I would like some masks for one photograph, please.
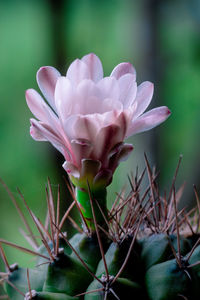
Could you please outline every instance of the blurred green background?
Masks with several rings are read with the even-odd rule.
[[[141,171],[144,166],[144,152],[146,152],[152,166],[156,165],[161,172],[159,181],[162,189],[168,188],[178,161],[179,155],[184,154],[177,182],[177,186],[186,181],[185,192],[182,201],[182,205],[190,205],[194,204],[193,183],[199,187],[200,181],[199,126],[200,104],[200,0],[168,0],[164,1],[154,0],[54,0],[0,0],[0,176],[7,184],[22,206],[22,202],[19,198],[16,187],[20,188],[33,211],[43,220],[46,208],[45,195],[45,185],[49,176],[53,184],[53,188],[56,194],[58,183],[63,183],[62,157],[47,143],[38,143],[32,140],[29,134],[29,119],[31,115],[26,105],[24,94],[25,90],[32,87],[38,89],[36,84],[35,75],[39,67],[46,65],[55,66],[64,74],[70,63],[76,58],[91,52],[96,53],[102,61],[106,75],[110,74],[115,65],[123,61],[130,61],[135,67],[137,71],[138,84],[147,79],[155,83],[155,92],[151,107],[166,105],[171,109],[172,114],[168,121],[150,132],[144,133],[134,137],[128,141],[134,144],[135,149],[129,161],[122,164],[117,171],[112,185],[109,189],[109,198],[114,200],[115,192],[119,192],[123,184],[128,183],[127,175],[138,166]],[[27,245],[18,230],[22,225],[13,205],[3,187],[0,185],[0,236],[10,241]],[[31,257],[23,256],[16,250],[5,247],[9,263],[20,262],[24,267]],[[63,189],[63,201],[68,205],[65,187]]]

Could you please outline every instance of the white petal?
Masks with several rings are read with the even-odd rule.
[[[104,77],[103,79],[99,81],[97,85],[99,89],[100,89],[103,96],[103,98],[111,98],[117,100],[119,99],[120,91],[119,86],[117,80],[113,77]]]
[[[111,156],[109,160],[109,164],[108,168],[112,170],[114,172],[115,168],[116,169],[120,162],[127,160],[128,156],[129,156],[133,149],[133,146],[130,144],[123,144],[123,143],[117,147],[116,151],[114,148],[115,153]]]
[[[52,129],[46,124],[33,119],[30,120],[31,124],[31,136],[33,133],[33,137],[34,139],[39,137],[41,141],[41,139],[49,141],[52,145],[64,155],[64,149],[66,148],[62,141]]]
[[[121,76],[118,81],[120,89],[120,96],[119,100],[123,103],[124,109],[129,108],[135,99],[137,91],[137,85],[135,81],[135,76],[132,74],[126,74],[122,76]]]
[[[137,93],[134,103],[136,109],[134,113],[134,117],[135,119],[143,113],[149,105],[152,99],[153,94],[154,90],[154,86],[151,82],[145,81],[147,82],[144,82],[138,86]]]
[[[164,107],[158,107],[147,112],[140,117],[133,121],[129,129],[128,130],[126,138],[127,137],[137,133],[146,131],[151,129],[157,126],[163,122],[168,118],[171,113],[169,109],[167,107],[163,106]]]
[[[73,85],[77,85],[81,80],[86,79],[90,79],[90,75],[88,67],[82,60],[76,59],[69,67],[66,75],[69,80],[70,78],[70,80]]]
[[[97,113],[101,113],[102,111],[102,98],[100,90],[92,80],[84,79],[77,87],[76,95],[77,99],[77,102],[73,104],[75,108],[73,112],[73,113],[78,114],[84,114],[82,115]]]
[[[88,158],[92,150],[92,146],[90,142],[86,140],[80,139],[75,139],[71,141],[71,145],[73,153],[76,158],[76,162],[78,166],[81,166],[81,160],[84,158]]]
[[[81,59],[88,67],[90,75],[90,78],[95,82],[96,82],[103,78],[103,70],[102,65],[100,59],[94,54],[92,53],[85,56]]]
[[[125,62],[123,63],[121,63],[116,66],[111,73],[110,77],[111,76],[113,76],[117,79],[118,79],[122,76],[128,73],[130,73],[134,75],[136,78],[136,72],[134,68],[131,63]]]
[[[62,166],[69,175],[69,176],[71,175],[76,178],[79,178],[80,176],[79,170],[78,169],[73,163],[66,161],[65,161]]]
[[[38,92],[33,89],[30,89],[26,91],[26,98],[27,104],[32,113],[34,114],[36,118],[43,122],[48,123],[52,121],[53,122],[57,122],[57,117],[39,94]]]
[[[55,106],[54,95],[55,88],[57,80],[61,75],[60,74],[55,68],[49,66],[45,66],[40,68],[37,73],[37,79],[38,85],[40,89],[52,108],[55,110]]]
[[[92,145],[95,141],[95,139],[98,129],[98,123],[95,118],[94,115],[80,116],[82,115],[75,115],[71,116],[63,122],[64,130],[68,138],[71,140],[75,139],[75,140],[79,139],[83,139],[88,140]]]
[[[71,83],[69,79],[65,77],[61,76],[58,80],[56,85],[55,92],[55,102],[58,113],[61,118],[64,119],[69,115],[72,113],[75,97]]]
[[[44,137],[41,131],[42,130],[40,130],[35,126],[31,123],[30,130],[30,134],[33,139],[37,141],[47,141],[46,137],[45,139]]]
[[[115,145],[123,141],[122,138],[122,134],[121,129],[119,126],[115,125],[109,125],[109,126],[102,128],[101,129],[98,134],[96,138],[96,142],[94,146],[95,146],[93,153],[94,157],[102,162],[103,166],[105,168],[108,162],[108,154]]]

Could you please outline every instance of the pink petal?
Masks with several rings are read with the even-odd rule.
[[[84,158],[88,158],[92,150],[92,146],[90,142],[86,140],[81,139],[71,140],[71,146],[73,153],[76,158],[76,162],[79,167],[81,166],[81,160]]]
[[[79,179],[80,175],[78,168],[72,163],[67,161],[65,161],[62,166],[69,175],[70,177],[70,175],[74,177]]]
[[[73,104],[75,108],[73,112],[73,113],[78,114],[84,114],[82,115],[97,113],[101,113],[102,111],[102,103],[101,94],[100,90],[92,80],[85,79],[78,84],[77,89],[76,98],[77,96],[77,104],[73,103]]]
[[[45,139],[42,133],[40,132],[42,131],[37,128],[39,127],[34,126],[31,121],[30,132],[30,134],[33,139],[37,141],[47,141],[46,137]]]
[[[72,112],[75,98],[72,85],[69,79],[65,77],[61,76],[58,80],[56,85],[55,92],[55,102],[56,106],[59,116],[63,119],[67,118]]]
[[[55,110],[55,106],[54,95],[55,88],[57,80],[61,75],[60,74],[55,68],[49,66],[45,66],[40,68],[37,73],[37,79],[38,85],[44,96],[47,100],[52,108]]]
[[[96,82],[103,78],[103,70],[102,65],[100,59],[94,54],[92,53],[85,56],[81,59],[88,67],[90,75],[90,78],[95,82]]]
[[[103,79],[99,81],[97,85],[101,92],[103,98],[111,98],[115,100],[117,100],[119,99],[120,91],[119,86],[117,80],[113,77],[104,77]]]
[[[33,138],[35,139],[37,138],[49,141],[58,151],[62,153],[66,160],[71,160],[75,161],[73,154],[68,147],[68,144],[59,137],[47,124],[40,122],[34,119],[32,119],[30,120],[31,124],[31,134],[33,134]]]
[[[157,126],[163,122],[168,118],[171,113],[168,107],[162,106],[164,107],[159,107],[151,110],[144,114],[140,117],[133,121],[129,129],[128,130],[126,138],[127,137],[128,137],[134,134],[135,134],[149,130]]]
[[[38,92],[33,89],[30,89],[26,91],[26,98],[27,104],[32,113],[36,116],[35,117],[43,122],[48,123],[52,121],[57,122],[57,118],[56,116],[50,108],[45,102]]]
[[[122,132],[120,127],[113,124],[103,128],[102,127],[98,134],[96,138],[96,142],[94,146],[95,146],[93,153],[94,157],[102,162],[104,168],[105,168],[107,164],[108,154],[115,145],[123,141],[122,138]]]
[[[128,73],[130,73],[136,76],[136,72],[134,68],[131,63],[125,62],[123,63],[121,63],[116,66],[111,73],[110,77],[111,76],[113,76],[117,79],[118,79],[122,76]]]
[[[115,121],[115,124],[120,127],[121,131],[121,140],[123,141],[125,137],[127,131],[130,123],[131,121],[132,111],[130,110],[126,110],[122,112],[117,116],[117,117]]]
[[[147,82],[144,82],[138,86],[137,93],[134,103],[135,106],[136,104],[136,109],[134,113],[134,119],[135,119],[143,113],[149,105],[152,99],[153,94],[154,90],[154,86],[151,82],[145,81]]]
[[[101,188],[103,186],[107,186],[111,183],[112,179],[113,173],[111,170],[107,169],[102,169],[104,170],[99,171],[96,176],[95,176],[93,180],[93,184],[95,187],[95,188],[99,186]]]
[[[137,85],[135,81],[135,76],[132,74],[128,73],[120,77],[118,81],[120,89],[120,96],[119,100],[123,103],[124,109],[125,109],[129,108],[135,99],[137,91]]]
[[[92,144],[95,140],[98,128],[98,124],[96,120],[94,115],[83,116],[79,115],[75,115],[71,116],[63,122],[64,130],[68,138],[71,140],[76,139],[74,140],[83,139],[87,140]]]
[[[90,73],[88,67],[85,62],[81,61],[83,60],[76,59],[69,67],[66,75],[69,80],[70,78],[70,80],[73,85],[77,85],[81,80],[86,79],[90,79]]]
[[[132,151],[133,151],[133,146],[130,144],[123,144],[123,143],[116,147],[115,153],[111,156],[109,160],[109,164],[108,168],[112,170],[114,173],[114,171],[120,163],[121,162],[127,160],[127,159]]]

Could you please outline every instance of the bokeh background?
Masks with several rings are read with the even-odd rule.
[[[114,200],[115,192],[119,192],[123,184],[128,184],[127,174],[135,170],[137,165],[142,172],[144,165],[144,151],[148,156],[152,166],[156,165],[160,172],[159,183],[163,191],[169,188],[180,154],[184,155],[177,181],[177,188],[182,182],[186,183],[181,205],[192,206],[194,202],[193,183],[199,188],[200,180],[200,155],[199,151],[200,143],[199,127],[200,107],[200,1],[196,0],[139,0],[15,0],[0,0],[0,176],[6,183],[23,208],[22,202],[18,195],[16,187],[20,188],[33,211],[43,220],[46,208],[45,195],[45,184],[50,176],[55,194],[59,183],[63,186],[62,190],[63,203],[70,205],[63,182],[64,171],[60,168],[63,160],[50,144],[34,142],[29,135],[29,119],[31,115],[26,105],[24,94],[25,90],[32,87],[38,89],[36,84],[35,75],[40,66],[49,65],[56,67],[64,74],[70,63],[76,58],[91,52],[96,53],[102,61],[106,75],[110,74],[115,65],[123,61],[129,61],[136,67],[138,84],[147,79],[155,83],[155,92],[151,107],[166,105],[171,109],[172,114],[168,121],[150,132],[144,133],[134,137],[128,141],[134,144],[135,149],[129,161],[122,164],[117,171],[112,185],[109,189],[109,198]],[[27,245],[18,230],[22,225],[20,219],[4,188],[0,185],[0,236],[11,241]],[[30,257],[23,256],[16,250],[5,247],[9,263],[19,262],[25,266]]]

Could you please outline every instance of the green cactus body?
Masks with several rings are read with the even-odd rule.
[[[111,300],[115,300],[116,298],[116,294],[119,299],[130,299],[143,300],[142,297],[142,291],[141,286],[140,286],[136,283],[129,280],[125,278],[118,278],[114,284],[107,287],[107,297],[106,299]],[[102,288],[102,285],[96,280],[94,280],[90,285],[87,290],[88,294],[86,294],[84,299],[87,300],[105,300],[106,289],[99,292],[89,293],[92,291],[97,290]]]
[[[35,296],[32,298],[35,300],[74,300],[72,299],[76,300],[79,298],[75,297],[72,297],[65,294],[57,293],[41,292],[37,292]]]
[[[105,258],[107,263],[108,271],[110,275],[115,276],[118,272],[122,265],[125,259],[130,246],[131,239],[130,237],[126,240],[125,240],[121,243],[115,243],[113,242],[110,246],[105,255]],[[139,245],[136,241],[132,250],[128,263],[122,274],[123,277],[128,278],[133,280],[136,279],[139,281],[141,277],[140,260],[140,247]],[[96,273],[96,276],[99,277],[106,274],[103,260],[101,260],[98,265]]]
[[[131,207],[126,198],[122,202],[122,198],[109,212],[105,206],[106,195],[105,191],[97,193],[92,192],[96,199],[102,195],[102,207],[103,215],[97,204],[91,207],[91,195],[79,189],[76,193],[81,210],[81,215],[83,227],[82,233],[75,233],[68,241],[67,234],[62,232],[51,208],[49,208],[50,224],[47,232],[44,226],[40,226],[42,245],[37,248],[37,256],[34,269],[20,268],[6,265],[8,272],[2,277],[5,291],[11,300],[72,300],[113,300],[117,299],[124,300],[177,300],[181,299],[194,300],[199,300],[200,290],[200,247],[197,243],[199,233],[197,232],[186,235],[181,234],[176,227],[179,222],[175,211],[170,217],[171,227],[163,221],[163,228],[157,228],[155,223],[147,228],[146,220],[144,216],[148,215],[148,222],[154,222],[154,215],[149,215],[149,210],[142,206],[137,197]],[[166,208],[164,203],[165,209],[163,215],[164,221],[168,207],[171,213],[172,202]],[[0,250],[3,257],[3,249],[1,245],[5,241],[0,239]],[[148,235],[142,230],[148,228]],[[160,211],[157,217],[163,216]],[[165,232],[164,228],[172,229]],[[184,223],[182,218],[179,223]]]
[[[69,241],[78,254],[84,261],[93,272],[95,272],[98,263],[101,258],[101,253],[99,247],[98,241],[96,235],[89,237],[85,234],[76,233],[70,240],[71,241]],[[80,263],[80,261],[76,254],[72,251],[71,256],[72,257]],[[106,243],[105,241],[105,245],[106,247]]]
[[[173,300],[177,299],[181,295],[186,297],[190,288],[191,284],[191,280],[187,273],[182,270],[178,265],[175,259],[173,259],[153,266],[148,270],[146,274],[145,279],[147,290],[148,295],[151,300]]]
[[[79,293],[86,288],[91,280],[91,276],[85,269],[82,265],[72,258],[68,256],[63,253],[59,255],[57,259],[53,262],[49,264],[47,271],[47,277],[44,284],[43,291],[55,293],[65,293],[68,295],[73,296]]]

